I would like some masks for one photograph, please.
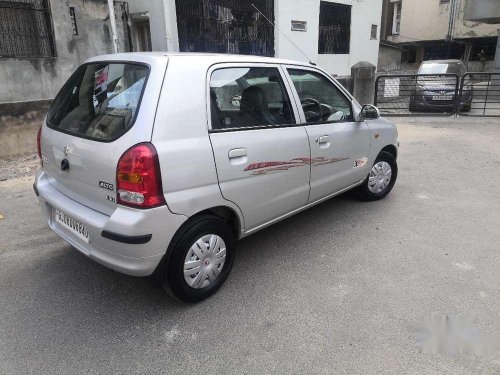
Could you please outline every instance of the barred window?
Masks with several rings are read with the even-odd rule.
[[[50,9],[49,0],[0,0],[0,57],[54,57],[56,54]]]
[[[325,1],[320,1],[319,33],[319,54],[348,54],[350,47],[351,10],[352,6]]]
[[[251,1],[241,0],[176,0],[177,21],[180,52],[209,52],[274,56],[274,28],[265,18],[274,21],[274,0],[255,0]],[[255,9],[252,4],[256,6],[262,14]]]

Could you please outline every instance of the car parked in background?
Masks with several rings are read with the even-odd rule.
[[[204,54],[124,53],[92,58],[77,69],[55,98],[38,136],[39,155],[41,160],[34,187],[49,225],[55,232],[85,255],[110,268],[134,276],[152,276],[165,288],[184,301],[200,301],[215,292],[226,279],[233,263],[237,240],[350,189],[355,189],[363,200],[380,200],[391,191],[397,176],[397,130],[393,124],[380,117],[377,109],[369,105],[361,107],[338,82],[322,70],[309,64],[261,57]]]
[[[409,109],[412,112],[455,112],[457,95],[459,100],[458,106],[460,111],[470,111],[473,96],[471,83],[469,79],[465,78],[461,97],[459,97],[461,81],[466,72],[465,65],[459,60],[431,60],[422,62],[419,68],[410,100]]]

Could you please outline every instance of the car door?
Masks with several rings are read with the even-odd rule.
[[[351,99],[340,89],[332,79],[322,72],[316,69],[296,66],[286,66],[287,76],[293,88],[293,94],[296,100],[301,103],[299,110],[302,121],[308,134],[311,153],[311,177],[310,184],[311,188],[309,202],[313,202],[317,200],[339,192],[359,182],[368,175],[369,169],[368,160],[370,148],[370,129],[364,121],[360,122],[354,121]]]
[[[309,194],[309,163],[310,153],[308,136],[303,126],[297,124],[298,110],[290,99],[288,86],[279,65],[271,64],[225,64],[212,67],[208,75],[208,86],[210,134],[221,192],[224,198],[238,205],[243,214],[246,231],[253,229],[305,205]]]

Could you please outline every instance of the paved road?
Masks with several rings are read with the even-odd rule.
[[[500,374],[500,356],[497,352],[479,356],[463,355],[424,354],[418,351],[415,337],[417,326],[425,317],[449,314],[470,317],[482,335],[500,336],[500,172],[500,120],[440,119],[400,120],[400,175],[394,191],[382,202],[360,203],[348,194],[320,205],[246,239],[240,243],[234,268],[226,284],[215,296],[197,305],[184,305],[170,299],[146,280],[129,277],[111,271],[87,259],[52,233],[42,220],[28,180],[11,180],[0,183],[0,271],[0,373],[14,374],[103,373],[239,373],[400,374]]]

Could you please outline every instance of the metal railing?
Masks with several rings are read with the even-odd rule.
[[[382,75],[376,78],[374,104],[378,107],[382,115],[387,116],[452,115],[481,116],[500,117],[500,73],[484,72],[473,73],[469,72],[462,77],[455,74],[400,74]]]
[[[467,72],[461,80],[460,95],[460,102],[470,101],[467,111],[462,111],[461,115],[473,116],[500,117],[500,73]]]
[[[320,1],[319,29],[318,50],[319,54],[345,54],[349,53],[350,41],[351,19],[351,5],[338,4],[333,2]]]
[[[0,0],[0,57],[54,57],[56,54],[50,8],[47,0]]]
[[[176,0],[177,19],[180,51],[186,52],[210,52],[274,56],[274,27],[252,7],[252,3],[272,21],[274,17],[274,0],[256,0],[247,2],[236,0]]]
[[[374,100],[375,104],[383,115],[388,116],[392,115],[397,116],[439,114],[448,115],[456,113],[456,100],[459,95],[460,79],[458,75],[454,74],[404,74],[402,75],[382,75],[377,77],[375,87],[375,96]]]

